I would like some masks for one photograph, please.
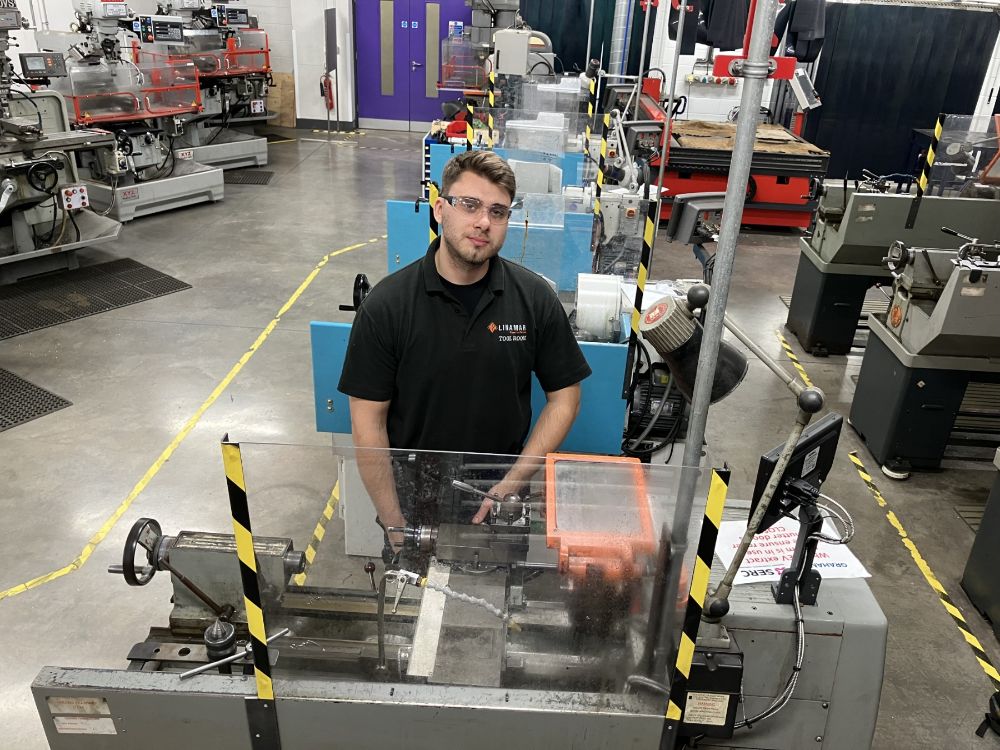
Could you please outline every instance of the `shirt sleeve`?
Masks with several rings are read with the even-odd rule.
[[[553,392],[576,384],[588,377],[592,371],[583,354],[564,310],[555,293],[547,294],[535,355],[534,371],[544,392]]]
[[[393,396],[398,365],[398,356],[392,343],[394,339],[389,321],[383,321],[369,309],[370,299],[359,308],[352,327],[338,389],[342,393],[352,397],[375,401],[389,401]]]

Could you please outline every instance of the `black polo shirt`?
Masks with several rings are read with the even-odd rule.
[[[528,436],[531,419],[531,372],[535,373],[547,393],[574,385],[591,373],[556,294],[541,277],[526,268],[495,256],[490,262],[487,285],[472,316],[445,287],[433,261],[439,242],[433,242],[424,258],[379,281],[361,306],[355,320],[338,389],[349,396],[374,401],[390,401],[388,432],[391,447],[404,449],[488,453],[520,453]]]

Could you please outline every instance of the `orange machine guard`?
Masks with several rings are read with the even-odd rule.
[[[635,457],[565,454],[554,453],[546,455],[546,517],[547,547],[559,549],[559,570],[581,579],[586,576],[589,568],[597,567],[608,580],[625,580],[637,577],[640,571],[639,563],[642,556],[655,552],[656,543],[642,463]],[[632,535],[601,530],[559,530],[556,506],[556,464],[563,461],[574,461],[590,463],[602,462],[633,466],[634,495],[640,530]]]

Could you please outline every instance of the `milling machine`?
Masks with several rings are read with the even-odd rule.
[[[801,689],[779,717],[746,730],[735,729],[741,693],[749,717],[780,693],[797,637],[790,606],[777,604],[753,584],[732,597],[728,648],[699,648],[693,657],[686,723],[664,719],[691,575],[683,572],[680,590],[669,590],[671,565],[693,572],[710,479],[713,493],[722,490],[718,474],[694,469],[698,498],[684,542],[670,542],[682,469],[627,458],[554,454],[537,459],[537,472],[516,494],[495,499],[486,524],[468,524],[492,486],[518,457],[348,449],[225,442],[226,469],[236,535],[186,531],[167,537],[155,521],[140,518],[129,533],[120,562],[109,569],[133,585],[148,585],[158,571],[169,571],[173,606],[168,627],[156,627],[128,652],[129,669],[44,667],[31,687],[51,749],[78,748],[81,739],[95,749],[134,747],[136,735],[149,750],[211,744],[220,748],[383,747],[402,744],[417,749],[474,745],[492,750],[509,747],[514,726],[520,748],[659,747],[667,723],[680,724],[681,736],[703,736],[699,748],[733,747],[790,750],[806,746],[856,750],[870,746],[884,655],[885,621],[863,581],[825,581],[820,607],[804,607],[808,663],[801,673]],[[410,516],[403,549],[389,564],[345,555],[337,511],[340,498],[368,499],[360,474],[365,465],[390,467],[399,496],[432,501],[438,515]]]
[[[184,130],[183,117],[202,110],[197,70],[192,63],[165,58],[133,60],[135,33],[129,30],[141,23],[141,18],[134,18],[126,3],[73,0],[78,19],[75,34],[42,36],[38,41],[68,55],[66,75],[51,78],[49,85],[64,94],[72,106],[72,120],[77,128],[99,126],[112,132],[117,147],[113,152],[81,151],[78,156],[80,167],[91,188],[94,205],[121,221],[198,203],[223,199],[223,172],[196,162],[191,151],[176,150],[173,145]],[[162,34],[180,36],[180,19],[165,19],[160,26]]]
[[[35,274],[77,267],[76,251],[82,247],[99,245],[114,240],[120,232],[121,223],[92,211],[93,196],[80,181],[74,154],[90,152],[111,155],[115,144],[114,137],[107,132],[88,129],[70,130],[70,119],[63,96],[56,92],[15,88],[15,75],[8,54],[10,32],[26,27],[14,2],[10,0],[0,8],[0,283],[8,283]],[[21,56],[22,68],[47,68],[51,76],[66,72],[61,57],[30,54]]]
[[[939,468],[970,382],[1000,383],[1000,245],[995,242],[996,233],[986,235],[993,241],[982,241],[944,226],[940,231],[962,243],[958,249],[913,246],[894,241],[884,260],[893,278],[892,295],[886,312],[869,317],[870,333],[851,409],[851,421],[888,477],[905,480],[910,470]],[[995,432],[981,436],[997,440]]]
[[[268,163],[267,139],[253,134],[253,124],[266,122],[275,116],[267,110],[268,87],[273,85],[268,37],[257,25],[256,19],[242,2],[217,3],[210,0],[173,0],[159,4],[158,12],[180,18],[183,23],[183,44],[166,46],[148,31],[140,32],[141,52],[168,53],[172,59],[190,59],[198,69],[203,107],[201,112],[183,117],[186,124],[184,133],[176,147],[191,150],[196,161],[225,169],[264,166]]]

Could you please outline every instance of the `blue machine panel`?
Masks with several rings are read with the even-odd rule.
[[[316,427],[318,432],[342,433],[349,434],[351,430],[349,407],[349,398],[337,390],[338,384],[346,355],[346,351],[351,328],[351,323],[315,322],[310,323],[311,347],[312,351],[316,420]]]
[[[593,218],[591,214],[565,214],[563,227],[535,226],[525,231],[523,225],[511,223],[501,255],[555,281],[559,291],[576,291],[578,273],[590,273],[592,263],[590,247]],[[392,273],[425,255],[427,249],[430,208],[426,202],[402,201],[389,200],[387,204],[387,273]]]
[[[465,146],[452,144],[430,143],[429,178],[440,186],[444,167],[453,156],[465,151]],[[557,164],[562,170],[562,186],[579,186],[583,184],[583,175],[584,157],[582,152],[563,153]],[[502,157],[507,158],[507,149],[496,147],[495,152]],[[477,151],[482,147],[476,146]]]
[[[569,452],[619,454],[626,407],[620,395],[627,353],[627,345],[581,342],[581,348],[594,373],[582,383],[580,414],[560,449]],[[314,322],[310,323],[317,431],[347,434],[351,431],[348,397],[338,391],[337,387],[345,358],[351,323]],[[537,380],[533,377],[532,399],[533,425],[545,404],[545,395]]]

